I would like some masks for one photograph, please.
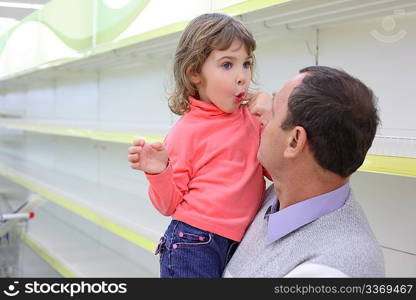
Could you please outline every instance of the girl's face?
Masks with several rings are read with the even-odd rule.
[[[244,98],[244,95],[247,91],[251,81],[251,70],[253,59],[248,54],[244,46],[240,40],[236,39],[227,50],[213,50],[207,58],[202,67],[201,73],[190,75],[191,82],[197,87],[201,101],[214,104],[221,110],[227,113],[231,113],[235,111],[240,104],[239,98]]]

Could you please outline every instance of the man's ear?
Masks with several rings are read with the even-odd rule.
[[[202,81],[201,75],[197,72],[196,72],[194,68],[190,67],[191,68],[188,68],[187,72],[186,72],[189,79],[193,85],[197,85],[201,83]]]
[[[293,158],[299,155],[304,149],[307,142],[307,135],[306,131],[303,127],[299,126],[296,126],[290,130],[290,132],[287,137],[287,146],[284,152],[284,156],[287,158]]]

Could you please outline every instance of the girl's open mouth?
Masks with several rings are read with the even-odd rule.
[[[244,101],[245,101],[244,96],[244,92],[239,93],[237,96],[236,94],[235,101],[239,103],[240,103]]]

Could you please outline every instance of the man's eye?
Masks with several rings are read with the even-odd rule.
[[[228,62],[222,64],[223,68],[227,69],[227,70],[231,68],[232,66],[232,64]]]

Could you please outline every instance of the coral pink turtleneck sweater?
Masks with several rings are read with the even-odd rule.
[[[241,241],[243,235],[259,209],[265,189],[265,182],[263,176],[263,169],[257,159],[257,152],[260,140],[260,125],[259,118],[250,113],[246,105],[242,105],[232,113],[225,113],[214,105],[191,98],[191,110],[180,119],[171,130],[165,140],[165,144],[169,154],[169,165],[161,174],[146,174],[150,184],[149,189],[149,196],[156,209],[163,214],[203,230],[211,232],[236,241]]]

